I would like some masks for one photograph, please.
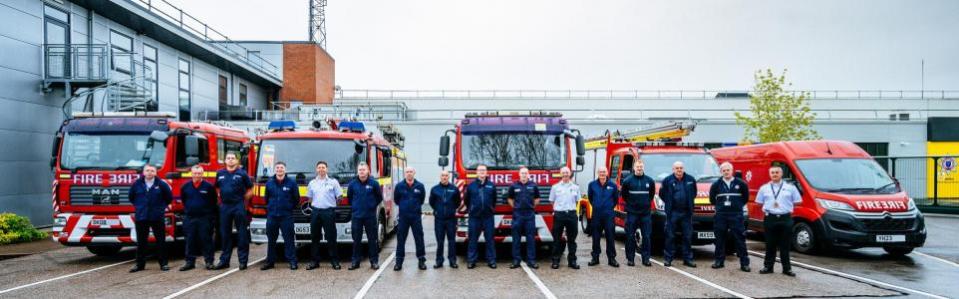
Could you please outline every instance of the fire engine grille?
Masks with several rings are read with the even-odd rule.
[[[92,186],[72,186],[70,189],[70,203],[73,205],[131,205],[128,199],[130,186],[114,186],[110,187]]]
[[[912,230],[914,226],[915,222],[915,218],[908,218],[904,219],[863,219],[862,221],[864,228],[868,231],[903,231]]]

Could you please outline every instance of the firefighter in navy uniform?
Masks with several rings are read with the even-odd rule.
[[[642,238],[642,243],[640,247],[640,251],[642,259],[642,264],[647,267],[651,266],[650,258],[651,256],[651,239],[652,223],[651,214],[653,197],[656,191],[655,181],[650,177],[644,174],[644,162],[641,160],[636,160],[633,164],[633,174],[629,176],[622,182],[621,195],[625,202],[625,207],[627,214],[625,223],[626,229],[626,245],[625,252],[628,266],[635,266],[636,240],[636,232],[639,228]]]
[[[296,251],[294,228],[293,210],[299,206],[300,198],[298,185],[295,179],[286,176],[286,163],[277,161],[274,165],[274,175],[266,184],[264,197],[267,202],[267,211],[266,232],[268,240],[267,255],[265,263],[259,270],[273,269],[276,259],[277,240],[281,232],[284,242],[284,254],[289,264],[290,270],[298,270]]]
[[[183,228],[185,232],[185,263],[178,271],[186,271],[194,269],[197,255],[202,253],[206,270],[212,270],[214,266],[214,250],[213,237],[214,219],[217,212],[217,197],[215,187],[203,179],[204,169],[199,165],[193,165],[191,169],[191,181],[184,183],[181,187],[181,201],[184,207]]]
[[[422,206],[425,201],[426,192],[423,184],[415,179],[415,169],[407,166],[404,170],[404,180],[396,184],[394,191],[394,198],[400,210],[398,220],[396,259],[394,271],[400,271],[405,258],[405,246],[408,234],[412,230],[415,246],[415,250],[418,261],[418,268],[421,270],[427,270],[424,236],[422,222]]]
[[[509,187],[508,194],[508,202],[513,208],[511,228],[512,244],[512,254],[513,262],[510,268],[513,269],[520,267],[520,261],[524,259],[529,268],[538,269],[536,261],[536,246],[535,237],[536,233],[535,220],[535,208],[538,204],[540,199],[539,189],[535,182],[529,180],[529,172],[528,168],[524,166],[520,166],[519,171],[519,181],[515,182]],[[522,256],[521,251],[521,237],[525,237],[526,245],[526,257]]]
[[[710,203],[714,205],[716,212],[714,220],[715,230],[715,263],[710,267],[714,269],[723,268],[726,255],[725,250],[727,231],[733,236],[736,248],[736,252],[740,259],[740,270],[746,272],[750,272],[748,255],[746,250],[745,237],[745,220],[743,214],[743,209],[748,200],[749,194],[749,188],[746,182],[733,176],[733,165],[727,161],[719,166],[723,177],[712,184],[709,195]]]
[[[377,181],[370,176],[369,165],[362,161],[357,167],[357,171],[358,177],[351,182],[347,188],[347,198],[352,208],[351,233],[353,242],[352,247],[352,262],[348,270],[354,270],[359,268],[361,253],[362,237],[365,230],[368,241],[369,257],[372,269],[379,269],[378,259],[379,257],[378,238],[377,223],[377,208],[383,200],[382,191],[381,187]]]
[[[431,188],[429,198],[429,203],[434,212],[434,230],[437,243],[436,263],[432,268],[442,268],[444,261],[444,239],[448,246],[448,255],[449,263],[451,268],[458,268],[456,256],[455,243],[456,226],[457,222],[455,216],[457,210],[461,208],[462,201],[459,189],[454,185],[450,183],[450,172],[444,169],[440,174],[440,183]]]
[[[599,264],[599,256],[601,252],[600,239],[605,237],[606,241],[606,252],[608,260],[608,265],[615,267],[619,267],[616,257],[615,240],[615,225],[613,221],[614,214],[614,208],[619,196],[618,189],[615,183],[611,182],[608,177],[608,170],[604,167],[600,166],[597,170],[597,175],[598,179],[590,183],[588,189],[587,196],[591,206],[591,224],[592,246],[591,259],[587,266],[594,266]]]
[[[659,195],[663,202],[666,215],[665,232],[666,236],[665,240],[664,265],[668,267],[672,265],[672,261],[675,255],[675,235],[677,231],[681,233],[682,243],[680,250],[683,260],[683,264],[688,267],[697,267],[693,260],[693,254],[691,249],[692,235],[692,221],[694,202],[697,192],[696,178],[684,172],[684,164],[678,161],[673,164],[673,174],[666,177],[661,184]]]
[[[496,190],[494,184],[487,178],[487,167],[481,164],[476,167],[476,174],[477,178],[470,183],[466,188],[464,196],[464,202],[465,206],[468,210],[468,230],[467,261],[469,270],[475,268],[478,257],[478,241],[480,233],[484,235],[486,251],[485,253],[488,266],[493,269],[497,268],[494,235],[494,222],[493,211],[496,199]]]
[[[133,204],[135,211],[134,220],[137,246],[136,255],[136,265],[130,270],[131,274],[145,269],[146,252],[149,242],[149,231],[153,231],[157,248],[157,255],[161,271],[168,271],[165,243],[166,233],[164,219],[166,209],[172,201],[172,191],[170,186],[161,179],[156,177],[157,170],[156,166],[148,164],[143,167],[143,176],[136,180],[129,191],[128,200]]]
[[[219,229],[222,240],[222,250],[218,264],[213,269],[218,270],[229,268],[231,256],[235,245],[237,248],[237,255],[240,270],[246,270],[248,262],[250,238],[248,214],[244,203],[253,196],[253,183],[246,171],[240,168],[237,154],[231,151],[225,155],[226,168],[217,171],[215,185],[218,189],[220,198],[219,217]],[[232,232],[235,227],[237,233],[236,244],[232,237]]]

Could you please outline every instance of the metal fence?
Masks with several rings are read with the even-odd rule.
[[[957,156],[906,156],[904,157],[875,157],[876,161],[886,169],[890,175],[897,179],[901,186],[920,208],[935,209],[940,210],[944,209],[959,212],[959,169],[957,169]]]
[[[384,99],[391,100],[414,99],[434,99],[449,100],[472,99],[505,99],[509,100],[518,99],[561,99],[565,98],[578,99],[670,99],[707,100],[729,98],[747,98],[751,90],[394,90],[372,89],[345,89],[337,91],[335,95],[339,99],[354,99],[371,100]],[[825,99],[829,100],[842,99],[848,100],[865,99],[873,100],[878,99],[898,100],[905,99],[959,99],[959,90],[791,90],[786,92],[795,96],[805,94],[811,99]]]

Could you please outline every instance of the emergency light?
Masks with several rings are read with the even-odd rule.
[[[344,121],[339,123],[339,130],[342,132],[363,132],[365,131],[365,127],[363,123],[362,122]]]
[[[291,131],[295,130],[296,126],[295,122],[293,121],[285,120],[282,120],[278,121],[271,121],[268,126],[269,131]]]

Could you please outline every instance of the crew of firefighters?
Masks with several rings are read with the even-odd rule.
[[[656,182],[646,174],[643,160],[637,160],[632,166],[633,171],[618,183],[612,182],[607,169],[601,166],[596,171],[597,179],[589,183],[585,196],[590,204],[589,233],[592,239],[589,266],[598,266],[604,238],[608,266],[619,267],[615,245],[615,208],[621,197],[624,202],[627,266],[635,266],[635,257],[639,255],[642,266],[651,266],[654,199],[658,193],[665,216],[665,245],[663,266],[671,267],[674,258],[681,258],[683,266],[696,268],[691,247],[694,200],[697,196],[696,178],[685,172],[683,163],[678,161],[672,165],[672,173],[663,179],[658,190]],[[455,242],[458,214],[468,214],[467,268],[474,269],[479,258],[479,236],[484,236],[486,264],[491,268],[497,268],[494,232],[499,225],[493,215],[498,193],[489,178],[486,165],[477,165],[475,178],[460,191],[446,170],[440,171],[440,182],[427,191],[411,166],[404,169],[404,178],[393,187],[395,204],[398,208],[397,246],[393,271],[403,270],[407,237],[412,232],[418,269],[427,270],[422,208],[427,202],[433,211],[437,248],[434,268],[449,267],[458,268]],[[180,271],[195,269],[197,256],[202,255],[207,270],[229,269],[233,247],[237,248],[239,270],[245,270],[249,262],[249,221],[246,204],[253,196],[253,183],[246,171],[240,168],[237,153],[226,153],[226,168],[217,171],[214,184],[204,180],[204,169],[197,164],[191,168],[191,180],[179,187],[184,210],[185,262]],[[379,256],[377,208],[383,200],[382,187],[370,174],[369,166],[361,162],[357,167],[357,176],[347,185],[345,193],[337,180],[329,176],[326,161],[316,163],[316,176],[306,187],[310,212],[311,258],[307,271],[321,267],[320,243],[325,233],[329,263],[334,270],[340,270],[334,209],[343,197],[351,206],[352,259],[348,270],[358,269],[363,258],[367,258],[372,269],[379,269]],[[709,192],[709,201],[715,208],[715,260],[711,267],[716,269],[725,267],[727,235],[732,236],[741,271],[750,272],[743,208],[750,196],[746,181],[734,176],[733,165],[727,162],[720,166],[722,177],[713,183]],[[137,248],[136,263],[131,272],[144,270],[148,242],[154,240],[161,271],[169,270],[166,259],[164,213],[173,200],[172,189],[164,180],[156,178],[156,168],[148,164],[130,190],[129,199],[134,206]],[[290,269],[297,270],[293,212],[301,208],[299,187],[294,179],[287,176],[285,162],[273,164],[273,176],[265,183],[267,256],[260,270],[273,269],[277,260],[277,240],[280,235],[284,240],[283,252]],[[801,201],[798,189],[782,180],[782,169],[774,165],[769,170],[771,181],[759,188],[756,199],[765,214],[766,250],[762,274],[772,273],[778,249],[784,275],[793,276],[789,260],[792,206]],[[536,208],[543,196],[537,183],[531,180],[527,167],[518,167],[518,178],[506,192],[507,202],[511,207],[512,268],[527,267],[536,269]],[[572,171],[565,167],[560,170],[561,181],[551,187],[547,199],[553,206],[551,269],[558,269],[565,250],[568,268],[579,269],[576,259],[578,208],[583,193],[572,179]],[[220,230],[222,252],[217,263],[214,258],[214,227]],[[364,231],[368,252],[362,252]]]

